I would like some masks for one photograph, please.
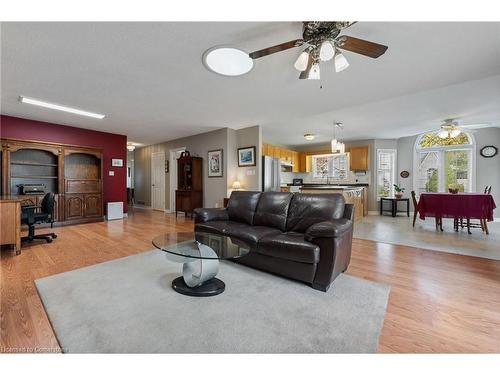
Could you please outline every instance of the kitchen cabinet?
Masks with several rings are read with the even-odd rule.
[[[353,171],[365,171],[369,170],[369,153],[368,146],[364,146],[360,147],[352,147],[349,149],[350,157],[350,169]]]
[[[302,168],[301,159],[301,153],[296,151],[277,146],[269,144],[263,143],[262,146],[262,155],[280,159],[282,161],[291,162],[293,165],[292,172],[301,172],[305,171],[305,164]]]

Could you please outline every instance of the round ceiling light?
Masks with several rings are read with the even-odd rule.
[[[214,47],[205,52],[203,56],[203,64],[211,71],[226,76],[239,76],[247,73],[254,67],[253,59],[249,57],[248,53],[233,47]]]

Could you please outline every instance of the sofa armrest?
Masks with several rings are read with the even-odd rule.
[[[354,220],[354,205],[352,204],[345,204],[344,212],[343,217],[344,219],[348,219],[352,221]]]
[[[214,221],[218,220],[222,221],[226,221],[229,219],[227,209],[223,208],[194,208],[195,219],[195,223]]]
[[[325,221],[314,224],[307,229],[305,233],[305,238],[308,242],[315,238],[335,238],[340,237],[351,230],[353,226],[352,220],[343,218],[341,219],[336,219],[328,221]]]

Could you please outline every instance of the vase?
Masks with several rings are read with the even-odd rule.
[[[402,198],[403,194],[404,193],[398,192],[397,192],[393,195],[395,195],[395,198],[400,199]]]

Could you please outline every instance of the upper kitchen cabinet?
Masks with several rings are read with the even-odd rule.
[[[369,170],[369,151],[368,146],[363,146],[359,147],[351,147],[349,151],[350,153],[350,169],[353,171],[365,171]]]

